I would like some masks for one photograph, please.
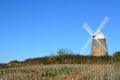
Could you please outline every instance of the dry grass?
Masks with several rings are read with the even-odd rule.
[[[119,64],[114,65],[106,64],[107,65],[103,64],[81,64],[83,65],[77,64],[70,64],[70,65],[68,64],[64,65],[66,64],[60,65],[56,64],[54,65],[42,65],[30,66],[14,68],[1,69],[0,72],[0,80],[120,80],[120,66]]]

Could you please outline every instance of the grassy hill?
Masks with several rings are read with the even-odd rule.
[[[72,50],[60,49],[58,52],[58,54],[53,56],[52,54],[52,56],[48,56],[35,58],[25,59],[27,60],[23,61],[20,62],[16,60],[10,61],[8,64],[8,66],[19,66],[34,65],[43,65],[58,64],[112,64],[116,63],[120,61],[120,52],[117,52],[115,53],[111,56],[103,56],[99,57],[91,56],[85,56],[77,54],[75,54],[72,52],[70,51]]]
[[[20,61],[22,62],[15,60],[11,61],[7,64],[2,64],[2,67],[0,67],[0,79],[3,80],[7,80],[5,79],[12,80],[120,80],[120,52],[117,52],[115,53],[111,56],[104,56],[98,57],[88,56],[84,56],[72,53],[70,52],[72,51],[64,50],[60,50],[57,55],[51,56],[42,57],[27,59],[24,61]]]

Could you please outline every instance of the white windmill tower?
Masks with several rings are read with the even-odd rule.
[[[107,22],[108,22],[109,18],[106,16],[102,22],[98,27],[99,28],[95,31],[97,32],[95,32],[91,29],[87,23],[84,23],[83,26],[90,34],[92,37],[90,37],[83,48],[82,47],[81,53],[84,52],[92,40],[91,54],[91,56],[103,56],[108,55],[108,51],[106,43],[106,37],[105,36],[101,31]]]

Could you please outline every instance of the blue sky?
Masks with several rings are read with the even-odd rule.
[[[109,21],[102,31],[107,37],[107,43],[110,56],[111,55],[115,52],[120,50],[120,37],[119,33],[120,25],[119,23],[120,19],[120,1],[118,0],[0,0],[0,63],[4,63],[8,62],[12,60],[17,60],[21,61],[30,58],[45,56],[46,56],[50,55],[54,53],[55,54],[58,49],[62,48],[66,48],[70,49],[74,52],[76,53],[80,53],[80,51],[83,46],[86,42],[87,40],[90,36],[88,32],[82,27],[83,23],[86,22],[89,24],[92,29],[96,30],[98,26],[104,18],[106,16],[107,16],[111,19]],[[90,51],[90,45],[89,47],[85,52],[83,55],[89,55]]]

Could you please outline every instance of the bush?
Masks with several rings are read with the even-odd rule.
[[[59,49],[57,52],[58,55],[60,56],[64,55],[73,54],[73,52],[71,50],[67,49]]]
[[[7,65],[8,66],[12,66],[10,67],[15,66],[20,66],[20,62],[16,60],[12,60],[14,61],[10,61]]]
[[[119,52],[115,52],[113,55],[113,57],[118,57],[116,58],[120,57],[120,52],[118,51]]]

